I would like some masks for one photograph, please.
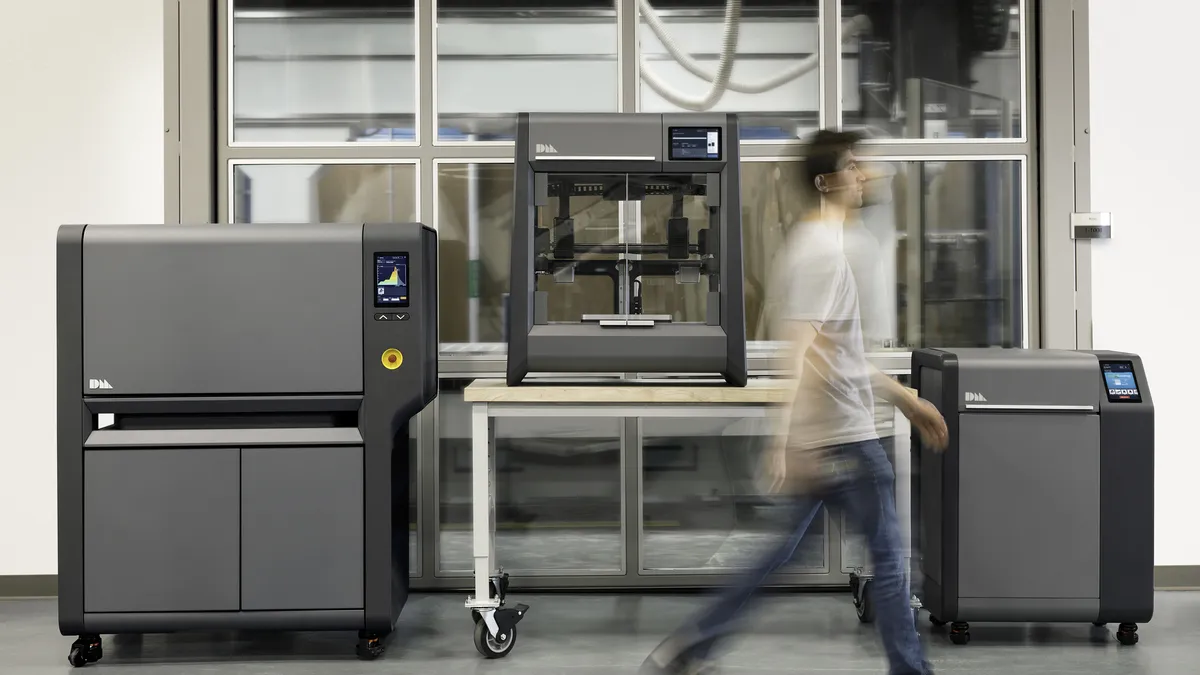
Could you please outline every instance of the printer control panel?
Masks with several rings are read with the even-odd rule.
[[[1109,402],[1118,403],[1132,402],[1137,403],[1142,401],[1132,361],[1101,361],[1101,368],[1104,386]]]
[[[409,275],[408,254],[401,252],[390,252],[374,254],[375,269],[374,304],[376,308],[403,308],[409,306]],[[393,316],[402,316],[408,317],[404,312]]]

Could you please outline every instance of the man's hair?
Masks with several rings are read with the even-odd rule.
[[[811,196],[818,199],[820,194],[814,183],[817,176],[834,173],[843,168],[839,164],[846,154],[852,151],[862,138],[860,134],[848,131],[818,130],[805,141],[804,158],[803,185]]]

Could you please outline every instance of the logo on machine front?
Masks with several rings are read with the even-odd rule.
[[[981,394],[973,392],[965,392],[965,398],[966,402],[976,402],[978,403],[987,402],[987,399]]]
[[[546,144],[539,143],[535,144],[535,153],[542,154],[554,154],[559,152],[552,144]]]
[[[105,379],[89,379],[89,389],[109,390],[113,389],[112,385]]]

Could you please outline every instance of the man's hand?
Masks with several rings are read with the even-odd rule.
[[[787,479],[787,451],[784,443],[777,441],[766,450],[763,460],[764,486],[769,494],[778,494],[784,492]]]
[[[937,452],[943,451],[948,443],[948,429],[944,418],[933,404],[923,399],[913,396],[901,410],[909,420],[913,427],[917,429],[925,446]]]

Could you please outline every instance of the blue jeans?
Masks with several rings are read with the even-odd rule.
[[[690,658],[705,659],[717,642],[732,631],[734,624],[756,592],[772,573],[789,561],[823,502],[842,509],[848,517],[854,520],[866,537],[872,557],[874,577],[868,588],[876,609],[876,622],[889,662],[891,675],[926,675],[930,673],[916,629],[904,567],[901,535],[895,505],[893,469],[879,440],[869,440],[835,447],[834,459],[848,461],[853,470],[815,495],[791,497],[789,507],[792,527],[787,537],[753,566],[749,572],[720,595],[707,609],[676,633],[679,642],[686,646],[683,651]]]

